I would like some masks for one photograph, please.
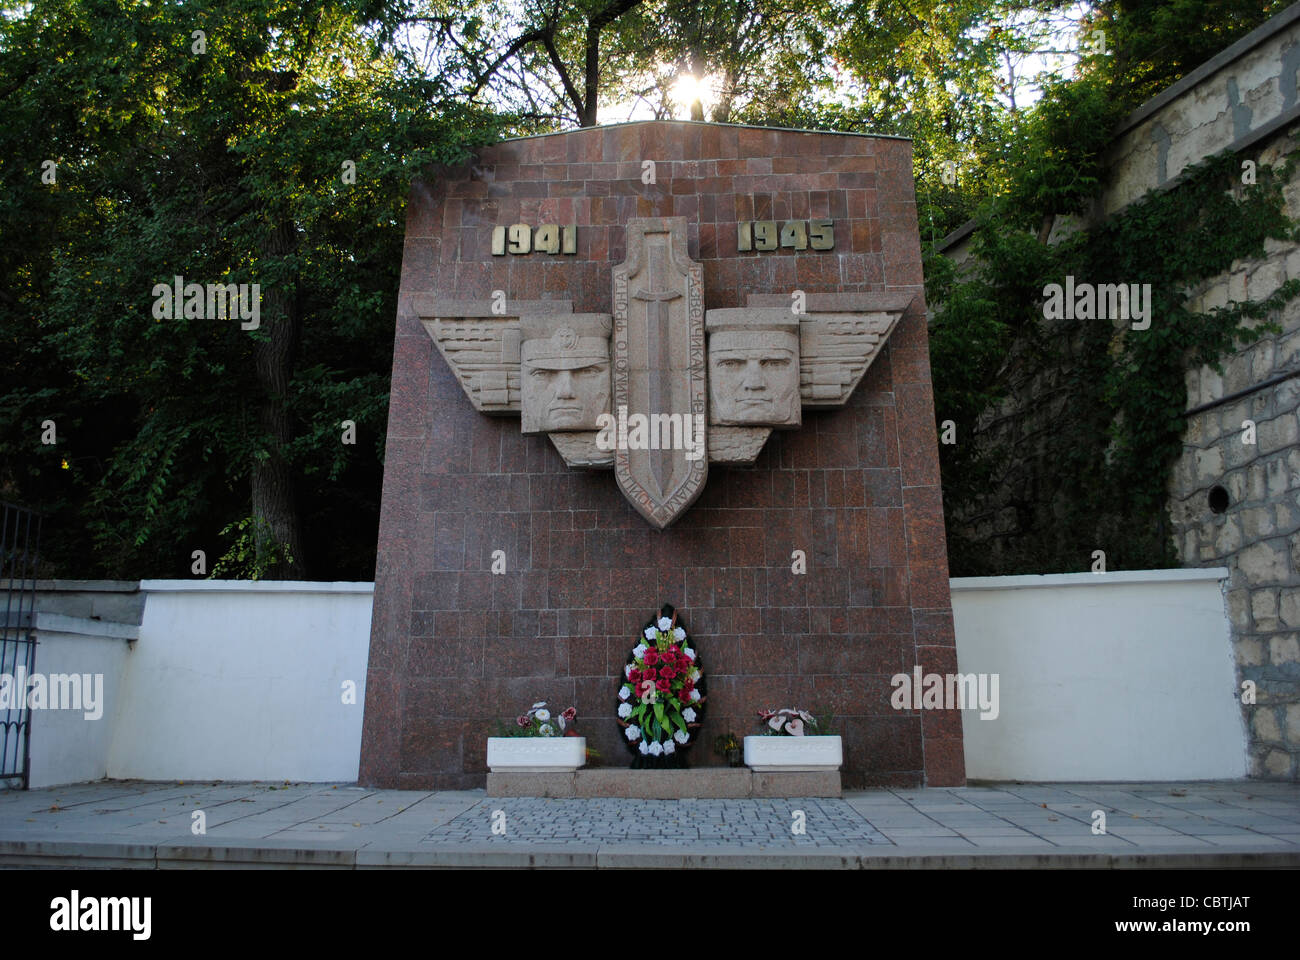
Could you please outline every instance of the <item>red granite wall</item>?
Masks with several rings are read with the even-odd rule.
[[[704,736],[688,755],[693,766],[721,765],[710,746],[717,732],[752,733],[758,708],[796,705],[832,711],[845,738],[844,784],[949,785],[965,782],[959,713],[891,709],[889,677],[898,672],[956,672],[911,158],[907,140],[681,122],[651,122],[590,129],[505,142],[484,150],[474,164],[412,187],[397,328],[360,775],[363,784],[413,788],[480,786],[484,783],[486,737],[537,699],[579,710],[581,730],[608,765],[626,766],[630,759],[613,720],[618,675],[645,619],[665,601],[677,605],[703,659],[710,697]],[[802,430],[773,433],[754,468],[711,466],[702,498],[667,531],[651,530],[619,492],[611,472],[567,468],[546,437],[522,437],[518,420],[476,413],[411,308],[411,294],[482,300],[501,288],[510,299],[572,299],[575,312],[611,311],[610,268],[624,257],[624,223],[633,216],[686,216],[691,257],[703,263],[707,308],[743,306],[748,293],[914,290],[914,302],[844,410],[805,413]],[[835,250],[737,254],[738,220],[833,217]],[[515,222],[578,224],[578,255],[491,256],[491,227]],[[807,553],[807,574],[790,572],[794,549]],[[494,550],[505,551],[507,573],[490,573]],[[656,161],[654,185],[640,181],[646,159]]]

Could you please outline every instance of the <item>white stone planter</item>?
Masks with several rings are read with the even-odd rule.
[[[487,748],[487,765],[492,772],[570,772],[586,764],[586,737],[489,737]]]
[[[746,765],[755,771],[774,772],[824,771],[838,769],[843,763],[842,739],[839,735],[831,736],[745,736],[744,741],[744,760]]]

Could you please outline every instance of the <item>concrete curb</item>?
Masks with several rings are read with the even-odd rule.
[[[567,843],[563,844],[502,845],[479,843],[443,845],[420,842],[406,844],[345,847],[328,842],[290,841],[132,843],[62,837],[0,840],[0,868],[149,869],[781,869],[902,869],[1300,869],[1300,851],[1270,851],[1224,848],[1209,852],[1199,848],[1122,852],[982,850],[976,853],[957,845],[919,849],[881,844],[860,844],[840,847],[768,850],[748,848],[702,852],[685,845]]]
[[[29,867],[51,869],[64,868],[87,869],[156,869],[156,844],[148,843],[74,839],[66,837],[56,838],[0,840],[0,869]]]

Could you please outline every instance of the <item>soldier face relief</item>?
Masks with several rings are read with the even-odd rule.
[[[778,331],[719,331],[711,335],[709,347],[709,382],[712,423],[724,425],[754,425],[793,426],[799,424],[799,359],[797,334]]]
[[[593,430],[597,428],[597,418],[609,409],[610,389],[609,363],[599,362],[571,369],[550,369],[525,363],[523,367],[522,399],[526,432]]]
[[[524,433],[597,430],[600,415],[609,411],[611,387],[608,341],[602,337],[585,335],[588,331],[560,325],[550,336],[525,339],[521,355],[521,398],[522,428]],[[574,318],[574,323],[580,323],[582,318]]]

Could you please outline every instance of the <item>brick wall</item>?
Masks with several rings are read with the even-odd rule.
[[[581,730],[610,766],[630,762],[613,717],[621,668],[644,620],[665,601],[677,606],[702,658],[710,686],[707,723],[689,758],[695,767],[720,764],[710,745],[720,732],[753,733],[756,709],[796,704],[834,712],[846,742],[845,784],[951,784],[964,782],[959,714],[894,711],[888,677],[921,664],[927,672],[956,672],[909,141],[680,122],[649,122],[507,141],[484,150],[473,163],[414,185],[410,202],[397,330],[361,765],[362,783],[416,788],[477,786],[484,782],[486,737],[537,699],[579,709]],[[689,255],[703,263],[706,308],[743,306],[748,293],[915,290],[914,302],[844,410],[805,414],[802,430],[773,434],[753,468],[713,466],[698,502],[666,532],[651,530],[618,491],[611,472],[570,470],[546,437],[523,437],[516,418],[491,418],[474,410],[413,311],[414,295],[483,300],[500,288],[510,300],[570,299],[579,313],[611,311],[611,267],[624,257],[624,223],[633,216],[685,216]],[[738,220],[833,217],[835,250],[736,254]],[[491,256],[493,225],[577,223],[577,255]],[[807,553],[807,574],[791,573],[792,551]],[[655,184],[642,184],[643,160],[655,160]],[[507,573],[490,572],[495,550],[505,551]]]

